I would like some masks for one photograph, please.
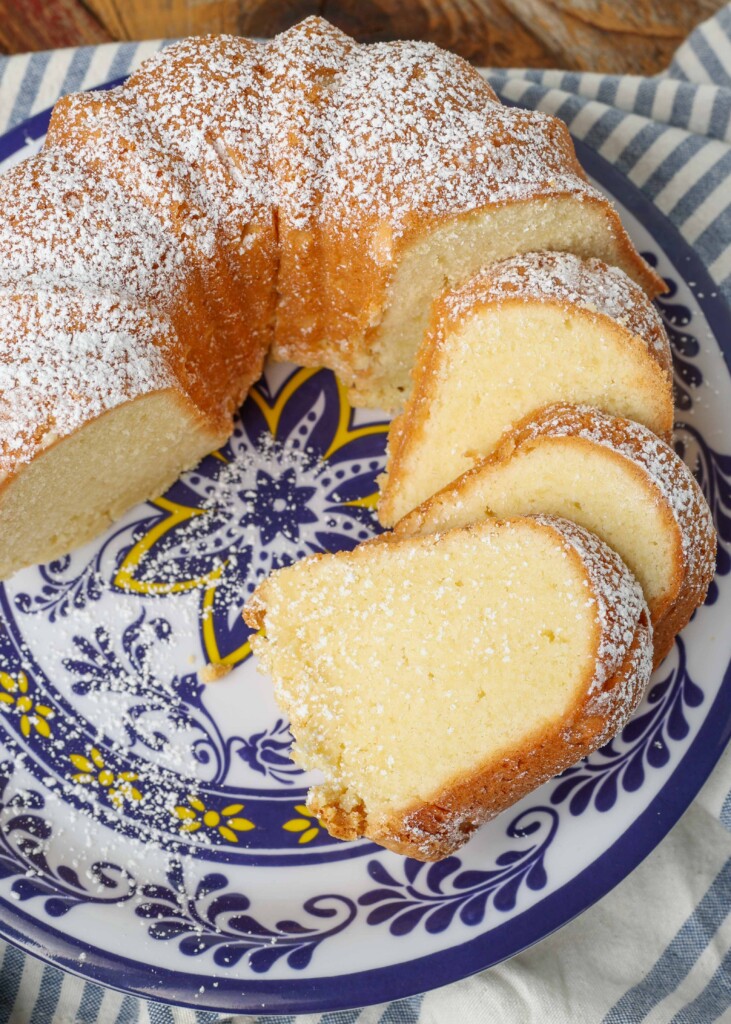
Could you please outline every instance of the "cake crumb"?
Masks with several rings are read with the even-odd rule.
[[[215,663],[208,663],[199,671],[199,677],[202,683],[207,684],[215,683],[229,674],[232,670],[232,666],[221,662]]]

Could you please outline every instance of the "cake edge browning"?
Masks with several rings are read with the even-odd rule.
[[[390,424],[386,468],[379,478],[378,518],[384,527],[393,527],[400,517],[397,511],[401,479],[407,472],[406,453],[421,442],[429,420],[429,413],[438,390],[438,377],[449,333],[460,330],[467,322],[491,309],[533,302],[572,312],[601,324],[617,338],[648,356],[647,369],[653,375],[663,421],[657,435],[669,442],[673,426],[674,413],[672,363],[669,341],[659,316],[637,284],[621,271],[595,259],[583,260],[566,253],[526,253],[489,266],[457,287],[445,289],[434,301],[428,326],[413,367],[413,391],[404,409]],[[611,278],[616,290],[610,301],[601,302],[601,279]],[[584,292],[559,279],[563,269],[572,278],[578,273]],[[560,275],[556,288],[551,289],[551,270]],[[513,271],[528,268],[526,276],[515,276]]]
[[[455,852],[483,825],[543,784],[600,747],[625,725],[641,701],[650,674],[652,630],[645,610],[636,627],[631,644],[623,663],[606,684],[603,693],[611,698],[617,692],[617,707],[622,709],[611,722],[593,709],[594,700],[590,697],[578,702],[570,715],[552,728],[535,733],[516,754],[488,763],[472,774],[459,778],[443,789],[430,801],[413,806],[401,814],[368,816],[362,807],[347,811],[323,797],[317,789],[311,790],[306,804],[334,837],[345,840],[365,837],[394,852],[421,861],[437,861]]]
[[[612,458],[623,462],[648,491],[648,502],[661,501],[676,532],[678,553],[675,569],[675,591],[653,614],[655,668],[661,663],[672,648],[676,636],[689,622],[694,612],[704,601],[714,575],[717,541],[711,513],[701,489],[691,471],[669,445],[640,424],[622,417],[611,416],[588,406],[557,403],[530,414],[508,429],[493,452],[399,521],[394,528],[395,534],[406,536],[445,528],[438,522],[431,529],[428,524],[432,510],[459,497],[460,492],[484,471],[509,461],[517,450],[550,438],[569,439],[585,446],[599,445]]]
[[[580,526],[555,516],[543,515],[501,520],[496,522],[533,522],[537,528],[551,528],[569,558],[580,564],[588,588],[597,607],[596,654],[593,673],[582,686],[574,705],[564,717],[530,736],[516,753],[486,762],[472,772],[458,776],[431,799],[395,812],[370,814],[362,803],[345,808],[326,784],[310,789],[306,803],[332,836],[348,841],[365,837],[393,851],[423,861],[440,860],[458,849],[478,827],[548,780],[598,748],[621,729],[639,704],[652,672],[653,648],[649,612],[638,583],[615,551]],[[248,625],[258,630],[265,629],[268,579],[262,582],[248,601],[243,614]],[[384,534],[359,547],[397,544],[414,539]],[[311,555],[313,562],[329,556]],[[476,527],[459,528],[468,533]]]
[[[600,444],[615,457],[626,459],[634,473],[646,475],[649,484],[666,502],[679,534],[681,551],[680,563],[675,567],[679,585],[674,599],[661,613],[653,624],[654,667],[658,667],[672,648],[677,635],[689,622],[696,609],[703,604],[715,573],[717,538],[712,515],[699,484],[689,468],[664,439],[656,437],[647,427],[622,417],[615,417],[587,407],[573,407],[565,404],[557,407],[560,421],[550,407],[542,411],[537,418],[539,431],[545,434],[561,432],[564,423],[575,424],[586,440]],[[682,501],[682,491],[688,492],[689,501]],[[523,421],[528,433],[534,432]]]
[[[82,290],[92,304],[95,324],[106,329],[108,318],[96,298],[135,302],[138,309],[167,316],[177,343],[170,352],[181,385],[218,429],[231,428],[231,415],[261,371],[271,343],[275,353],[286,312],[285,291],[314,316],[294,316],[295,334],[307,354],[307,337],[316,338],[315,362],[335,368],[372,357],[369,331],[383,326],[388,284],[401,261],[400,238],[427,236],[432,227],[496,206],[511,206],[544,195],[575,197],[583,213],[599,205],[606,215],[595,241],[654,294],[664,284],[634,248],[612,204],[584,179],[566,125],[544,112],[502,107],[488,84],[468,63],[429,44],[402,42],[361,46],[321,19],[309,18],[266,44],[227,35],[189,38],[153,55],[114,91],[67,95],[56,105],[42,152],[0,176],[0,247],[4,287]],[[321,250],[309,261],[305,246],[293,265],[305,270],[289,278],[283,268],[284,210],[291,211],[296,250],[311,232]],[[32,401],[14,426],[14,433],[35,434],[38,424]],[[360,67],[373,68],[370,111],[363,112]],[[154,342],[148,331],[137,329],[130,348],[143,355]],[[328,343],[313,314],[322,306],[330,322],[339,311]],[[416,138],[429,160],[405,158],[402,145]],[[342,272],[357,256],[369,273]],[[350,175],[352,150],[359,152],[356,175]],[[495,175],[485,174],[485,155],[491,155]],[[434,117],[440,111],[443,133],[437,137]],[[331,124],[335,107],[345,112],[337,125]],[[508,135],[515,154],[507,167]],[[18,336],[26,341],[29,327],[22,324]],[[331,84],[330,71],[344,72]],[[361,146],[352,145],[357,126]],[[375,229],[369,246],[364,232]]]

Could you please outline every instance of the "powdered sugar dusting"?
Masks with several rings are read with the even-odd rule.
[[[281,205],[294,227],[304,227],[312,218],[326,220],[334,231],[350,230],[364,214],[388,219],[396,236],[404,229],[410,217],[453,215],[484,204],[566,192],[578,195],[598,194],[583,180],[563,126],[546,114],[502,108],[491,89],[467,63],[429,43],[411,42],[359,45],[321,20],[309,19],[273,41],[266,49],[266,67],[270,69],[272,88],[267,103],[273,125],[279,128],[271,134],[275,160],[283,169],[278,181]]]
[[[171,336],[170,323],[163,317],[105,295],[43,290],[14,294],[0,288],[0,392],[4,397],[0,409],[0,472],[11,472],[21,463],[28,463],[41,449],[94,417],[139,395],[174,385],[163,351]],[[148,344],[139,345],[142,337]]]
[[[189,38],[156,54],[123,86],[125,98],[129,98],[132,115],[146,121],[166,151],[177,156],[192,184],[198,200],[215,227],[234,238],[251,222],[274,206],[274,183],[270,172],[269,143],[273,125],[267,114],[269,92],[268,75],[262,63],[267,47],[248,40],[228,36]],[[122,125],[135,131],[131,120],[122,119]]]
[[[113,179],[85,168],[66,154],[50,149],[13,169],[2,178],[2,202],[0,206],[0,250],[3,256],[0,272],[0,284],[10,288],[71,287],[89,293],[93,291],[138,302],[147,308],[169,310],[178,297],[179,285],[185,273],[185,257],[181,246],[157,216],[142,206],[132,207],[122,187]],[[96,327],[101,326],[101,311],[96,318]]]
[[[151,121],[157,133],[197,175],[212,215],[222,225],[232,216],[240,223],[254,216],[258,207],[276,206],[291,228],[303,229],[314,220],[324,220],[334,232],[348,232],[363,214],[388,218],[397,236],[413,215],[456,215],[481,205],[551,194],[600,195],[582,177],[567,134],[560,122],[544,113],[503,108],[490,87],[467,62],[429,43],[407,42],[360,45],[322,19],[310,18],[265,44],[228,36],[186,40],[154,56],[124,87]],[[130,123],[120,111],[123,127]]]
[[[311,18],[266,44],[228,36],[187,39],[155,55],[120,88],[108,93],[65,97],[54,115],[44,151],[2,177],[0,211],[0,286],[29,293],[71,288],[83,296],[88,380],[77,362],[77,394],[88,392],[87,410],[100,408],[94,361],[106,358],[95,350],[119,329],[107,315],[111,296],[125,306],[124,343],[140,376],[144,363],[160,364],[146,353],[161,325],[150,328],[149,317],[168,316],[182,348],[198,343],[191,325],[205,321],[219,331],[222,349],[235,343],[232,323],[245,310],[248,330],[269,345],[278,258],[277,220],[291,233],[318,222],[329,232],[352,238],[375,217],[385,218],[394,238],[418,221],[455,216],[483,205],[557,194],[599,197],[582,176],[564,125],[545,114],[503,108],[479,74],[461,59],[425,42],[359,45],[321,19]],[[55,405],[54,436],[64,436],[83,422],[63,398],[67,368],[83,356],[77,340],[53,362],[50,345],[43,376],[48,406]],[[32,402],[13,404],[17,437],[39,433]],[[57,347],[75,332],[49,320],[54,304],[43,298],[38,314]],[[218,414],[230,411],[231,398],[203,381],[195,385]],[[231,356],[221,375],[240,382],[246,376],[246,353]],[[108,386],[103,406],[109,408],[113,392],[132,398],[127,379]],[[207,362],[194,351],[178,360]],[[180,366],[170,359],[170,376],[180,378]],[[16,315],[14,322],[19,337],[28,332]]]
[[[659,314],[640,287],[618,268],[609,266],[596,258],[582,259],[570,253],[550,252],[528,252],[486,267],[464,285],[454,290],[444,300],[445,309],[450,319],[461,320],[470,313],[476,303],[500,302],[509,299],[530,302],[555,302],[566,308],[575,307],[611,319],[645,341],[650,351],[663,368],[669,373],[672,365],[668,338]]]
[[[525,433],[519,431],[520,439],[544,436],[563,437],[576,436],[610,449],[644,470],[671,511],[679,530],[684,561],[684,589],[688,591],[705,590],[714,570],[715,531],[711,512],[699,486],[690,470],[673,449],[643,425],[618,417],[614,417],[587,406],[574,406],[562,404],[547,408],[525,427]]]

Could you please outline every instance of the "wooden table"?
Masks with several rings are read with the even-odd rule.
[[[674,51],[695,25],[723,6],[724,0],[481,0],[345,0],[329,3],[322,0],[0,0],[0,52],[11,53],[117,40],[136,40],[216,32],[269,36],[308,15],[318,12],[362,41],[402,38],[429,39],[485,65],[551,67],[621,73],[653,74],[665,67]]]

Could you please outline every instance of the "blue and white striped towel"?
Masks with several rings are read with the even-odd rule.
[[[706,1024],[718,1020],[731,1022],[731,750],[727,752],[708,783],[676,828],[638,869],[600,903],[539,945],[484,973],[430,993],[361,1010],[282,1018],[295,1024],[449,1024],[455,1021],[542,1024]],[[491,72],[488,78],[504,99],[559,115],[573,133],[613,163],[661,209],[695,248],[725,296],[731,301],[731,9],[730,5],[698,29],[680,49],[667,72],[655,78],[515,70]],[[222,1017],[135,999],[66,975],[0,942],[0,1024],[205,1024],[228,1021],[243,1024],[266,1018]],[[156,42],[74,49],[0,59],[0,134],[50,105],[64,93],[94,86],[127,74],[163,44]]]

